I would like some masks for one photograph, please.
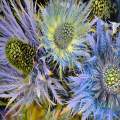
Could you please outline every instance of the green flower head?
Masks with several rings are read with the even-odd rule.
[[[28,75],[26,74],[30,73],[33,67],[33,59],[35,55],[36,51],[35,48],[28,44],[23,42],[17,38],[15,37],[11,38],[10,38],[6,45],[5,52],[6,52],[6,56],[10,64],[12,65],[19,70],[23,72],[23,74]]]

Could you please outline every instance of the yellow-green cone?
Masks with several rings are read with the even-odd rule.
[[[65,23],[61,25],[56,29],[54,37],[55,41],[55,44],[61,49],[66,49],[71,42],[74,36],[74,28],[71,23]]]
[[[18,39],[16,38],[9,38],[11,39],[7,42],[6,46],[6,50],[5,53],[6,51],[6,56],[10,64],[12,65],[19,70],[23,72],[24,75],[28,75],[31,70],[32,70],[33,66],[33,59],[35,55],[36,50],[35,49],[35,48],[28,44],[24,43]]]
[[[118,92],[119,90],[120,78],[120,74],[119,76],[120,70],[118,68],[114,67],[109,67],[111,68],[107,68],[104,73],[104,77],[103,75],[104,78],[105,86],[110,90],[113,92]]]
[[[115,15],[117,12],[117,7],[116,3],[111,0],[93,0],[91,6],[90,5],[90,10],[88,16],[87,17],[88,21],[90,21],[96,16],[104,20],[108,20],[112,18],[114,14]]]

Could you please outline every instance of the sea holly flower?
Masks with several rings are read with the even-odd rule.
[[[2,3],[1,8],[4,14],[4,17],[0,19],[0,30],[1,34],[0,41],[0,51],[1,57],[0,62],[2,67],[3,66],[8,65],[5,67],[9,66],[11,69],[15,69],[19,71],[19,70],[23,72],[23,74],[27,74],[30,72],[31,72],[33,65],[33,59],[36,53],[36,50],[38,46],[38,42],[35,37],[36,37],[35,28],[35,23],[33,18],[28,16],[30,15],[29,14],[32,16],[30,13],[26,14],[28,13],[24,11],[22,16],[19,16],[19,20],[21,20],[20,26],[19,24],[16,20],[7,2],[3,0]],[[15,12],[17,13],[15,14],[20,15],[18,11]],[[31,11],[29,9],[28,12],[32,12],[32,8]],[[23,26],[23,24],[26,29],[25,29],[21,26]],[[26,23],[27,20],[29,23],[30,24]]]
[[[33,9],[29,9],[30,2],[28,2],[26,7],[27,9],[27,11],[22,11],[20,15],[20,11],[17,11],[17,8],[13,2],[11,2],[11,4],[16,11],[16,14],[19,19],[22,22],[18,23],[18,22],[15,18],[9,4],[4,0],[2,0],[1,3],[1,9],[3,13],[3,17],[0,18],[0,57],[0,69],[1,89],[2,87],[0,94],[1,93],[0,97],[7,98],[5,97],[9,98],[13,97],[13,96],[10,97],[9,95],[2,96],[2,92],[3,94],[5,92],[9,94],[12,90],[21,85],[22,86],[24,82],[29,82],[29,78],[30,74],[31,73],[34,66],[33,60],[35,56],[37,47],[38,47],[38,43],[39,43],[36,38],[35,27],[35,23],[32,15],[33,11]],[[14,98],[11,99],[15,100],[17,98],[14,93],[14,97]],[[26,21],[28,22],[26,25]],[[22,6],[21,9],[23,10]],[[17,96],[19,93],[17,94],[16,92]],[[23,27],[24,25],[24,29]]]
[[[42,45],[43,45],[47,52],[48,53],[46,57],[47,59],[47,61],[51,61],[56,64],[56,68],[58,69],[59,73],[60,78],[62,78],[62,74],[67,68],[70,70],[74,69],[76,65],[76,67],[80,66],[80,58],[81,56],[85,58],[85,59],[89,57],[90,56],[88,52],[90,50],[86,50],[85,51],[86,47],[84,43],[86,41],[85,37],[87,30],[90,26],[89,24],[84,24],[82,23],[84,16],[85,18],[84,14],[83,9],[84,11],[85,5],[83,4],[77,5],[74,1],[70,0],[65,1],[61,0],[50,0],[49,5],[44,8],[40,7],[42,12],[42,16],[43,20],[41,22],[38,18],[37,21],[38,25],[41,29],[42,34],[42,38],[40,38],[40,41]]]
[[[94,96],[96,107],[96,112],[94,111],[95,118],[97,119],[101,116],[104,116],[100,118],[102,119],[102,118],[106,119],[108,118],[111,120],[115,118],[119,118],[119,111],[120,113],[119,104],[119,99],[120,91],[119,93],[120,85],[119,87],[120,75],[119,76],[120,68],[120,59],[119,52],[120,48],[117,46],[119,46],[119,42],[120,40],[118,36],[115,40],[115,44],[112,40],[112,38],[104,29],[104,24],[100,21],[98,21],[97,26],[97,44],[95,44],[92,46],[96,59],[90,63],[93,69],[90,70],[88,66],[89,71],[90,75],[92,72],[93,87],[91,90]],[[98,32],[101,31],[101,33]]]
[[[37,39],[38,37],[37,35],[36,22],[34,18],[36,12],[34,11],[35,9],[33,5],[33,2],[28,0],[23,1],[24,3],[24,8],[20,1],[10,1],[11,7],[10,6],[7,2],[6,0],[2,0],[2,4],[1,8],[4,16],[0,19],[0,34],[1,32],[0,39],[0,78],[1,82],[0,87],[0,97],[3,98],[9,98],[9,101],[7,107],[11,107],[10,108],[8,112],[9,113],[13,112],[17,107],[16,114],[20,111],[21,111],[24,106],[33,102],[40,104],[46,103],[47,105],[51,104],[55,105],[57,103],[62,104],[63,100],[60,96],[61,92],[63,94],[67,94],[58,79],[56,79],[51,76],[51,72],[45,62],[43,56],[45,56],[46,52],[41,46]],[[12,11],[11,9],[12,6]],[[13,14],[14,11],[14,16]]]
[[[95,120],[108,120],[119,119],[120,106],[119,102],[120,96],[120,83],[119,85],[120,79],[120,59],[119,52],[120,48],[119,47],[118,48],[120,39],[116,37],[115,43],[112,41],[112,38],[110,34],[104,30],[104,23],[100,20],[98,20],[97,25],[97,30],[96,37],[90,35],[89,38],[90,43],[93,51],[93,57],[86,62],[84,64],[83,70],[82,74],[78,75],[80,76],[75,78],[76,77],[69,78],[72,83],[73,81],[72,87],[74,94],[73,100],[72,98],[69,103],[69,107],[72,108],[73,111],[78,112],[82,112],[83,114],[83,118],[89,118],[87,117],[93,115]],[[114,44],[115,44],[116,42],[116,48]]]

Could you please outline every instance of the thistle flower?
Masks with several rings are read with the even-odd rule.
[[[120,91],[119,81],[120,83],[120,62],[120,58],[119,54],[120,46],[119,48],[120,39],[116,38],[116,48],[114,44],[113,44],[111,36],[104,30],[103,23],[99,20],[98,19],[97,28],[97,42],[93,39],[94,37],[93,36],[89,36],[91,47],[93,48],[94,56],[85,63],[84,64],[83,72],[77,79],[73,78],[74,84],[73,83],[74,88],[73,88],[75,95],[72,100],[71,100],[69,105],[74,111],[79,112],[83,112],[83,116],[87,117],[93,114],[95,120],[108,120],[119,119],[120,106],[119,101]]]
[[[20,1],[10,1],[13,11],[11,11],[11,9],[8,3],[4,0],[2,0],[2,10],[4,14],[4,17],[0,19],[0,30],[1,34],[0,39],[0,56],[1,54],[0,63],[0,77],[1,81],[0,90],[0,97],[3,98],[9,98],[9,101],[7,107],[11,107],[10,108],[8,112],[9,113],[13,112],[15,109],[16,115],[25,106],[35,101],[36,103],[41,104],[45,103],[50,104],[54,104],[58,103],[62,104],[62,98],[59,97],[61,93],[66,94],[65,90],[59,82],[59,80],[55,79],[50,76],[51,72],[48,67],[44,61],[44,57],[42,57],[45,53],[43,48],[39,47],[38,47],[40,43],[37,40],[37,36],[36,23],[34,19],[35,14],[34,11],[34,7],[32,1],[27,0],[23,1],[24,3],[24,8]],[[13,14],[14,11],[15,17]],[[12,107],[9,106],[12,104]]]
[[[18,16],[21,23],[18,23],[14,16],[12,11],[8,3],[4,0],[2,0],[1,3],[1,9],[3,13],[3,17],[0,18],[0,63],[0,74],[1,84],[0,97],[3,98],[9,98],[13,97],[12,100],[14,100],[18,97],[15,96],[18,95],[17,90],[14,94],[14,98],[13,95],[12,97],[13,93],[10,97],[10,91],[13,92],[12,90],[14,90],[18,88],[23,85],[24,82],[28,82],[29,81],[28,78],[30,74],[32,71],[34,65],[33,62],[34,57],[36,53],[36,50],[38,46],[38,41],[36,40],[35,25],[34,18],[33,20],[32,14],[33,9],[28,9],[25,11],[21,5],[21,9],[24,11],[20,13],[14,3],[15,2],[11,2],[11,4],[16,11],[16,15]],[[27,8],[29,7],[30,3],[29,1],[26,7]],[[28,22],[26,25],[26,21]],[[3,93],[7,92],[6,93],[6,94]],[[23,27],[24,25],[24,29]]]
[[[90,3],[89,11],[86,17],[86,20],[89,21],[93,20],[95,16],[96,16],[104,20],[110,20],[114,21],[115,19],[116,18],[117,18],[119,8],[117,4],[117,1],[115,0],[91,0]]]
[[[13,15],[13,14],[7,2],[3,0],[2,2],[2,6],[1,8],[4,14],[4,18],[1,18],[0,21],[0,30],[1,34],[0,41],[0,51],[1,57],[0,62],[2,66],[10,67],[11,71],[13,69],[19,70],[16,72],[22,71],[23,74],[27,74],[30,72],[31,72],[33,65],[33,61],[32,61],[36,53],[36,50],[35,50],[38,46],[38,42],[36,39],[35,27],[35,23],[33,19],[31,14],[24,11],[22,16],[20,16],[20,13],[16,10],[16,14],[19,16],[19,20],[21,20],[21,23],[18,23]],[[28,12],[32,12],[32,8],[31,11],[29,9]],[[11,1],[11,3],[13,6],[14,4]],[[14,5],[14,9],[16,9],[16,8]],[[24,29],[21,27],[24,26]],[[26,25],[26,21],[28,22]],[[31,15],[31,17],[28,16]],[[22,7],[21,9],[23,9]]]
[[[74,1],[70,0],[65,1],[61,0],[62,1],[56,0],[50,0],[50,2],[43,10],[41,6],[41,9],[43,18],[43,22],[38,19],[37,20],[38,24],[41,28],[42,35],[43,35],[40,41],[46,50],[48,54],[46,57],[47,59],[48,57],[47,61],[51,61],[54,63],[56,62],[57,65],[56,65],[59,72],[61,78],[62,78],[62,74],[67,67],[70,70],[75,68],[75,66],[80,66],[80,63],[77,61],[80,61],[80,56],[87,58],[89,57],[88,51],[84,49],[86,49],[86,48],[84,44],[85,40],[85,35],[89,26],[88,24],[85,25],[81,23],[84,17],[84,12],[82,11],[85,7],[85,5],[84,4],[79,6],[76,5]]]

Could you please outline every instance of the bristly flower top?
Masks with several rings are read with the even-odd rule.
[[[120,37],[116,38],[116,46],[115,43],[113,44],[112,38],[110,34],[104,30],[104,25],[102,21],[98,19],[97,26],[97,30],[96,37],[94,36],[89,35],[88,39],[89,39],[91,46],[92,49],[94,54],[93,57],[86,62],[84,64],[83,70],[82,74],[79,75],[79,77],[73,77],[69,78],[72,84],[71,86],[73,91],[75,95],[74,95],[73,99],[71,99],[69,103],[69,107],[75,112],[82,112],[83,116],[83,118],[87,118],[92,115],[93,115],[95,120],[110,120],[117,119],[119,118],[120,106],[120,58],[119,54],[120,48]]]
[[[46,50],[48,54],[46,57],[50,61],[56,62],[58,68],[57,69],[58,72],[59,70],[60,78],[62,78],[62,74],[66,68],[70,69],[70,70],[75,68],[76,67],[80,66],[80,58],[81,56],[85,58],[86,60],[90,56],[87,49],[86,48],[85,44],[84,44],[86,41],[85,37],[87,30],[90,26],[89,24],[84,24],[82,23],[84,16],[85,18],[84,14],[83,9],[84,11],[85,5],[83,4],[78,5],[72,0],[65,0],[67,1],[59,0],[50,0],[50,3],[44,8],[40,7],[42,12],[42,20],[38,19],[37,20],[38,25],[41,29],[42,35],[43,35],[41,39],[40,40],[41,44],[43,45]]]

